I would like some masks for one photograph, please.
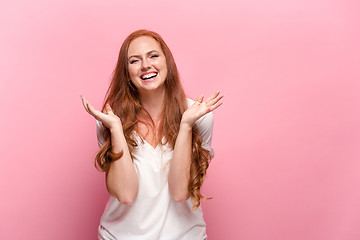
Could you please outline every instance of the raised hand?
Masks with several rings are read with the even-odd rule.
[[[96,110],[81,94],[82,103],[86,111],[91,115],[97,120],[102,122],[104,126],[110,129],[110,130],[116,127],[122,127],[120,118],[116,115],[113,112],[109,104],[106,105],[105,108],[106,113],[100,112],[102,111]]]
[[[191,127],[193,127],[196,121],[203,116],[208,113],[218,108],[223,102],[219,102],[223,97],[225,95],[220,95],[220,91],[218,91],[204,101],[204,96],[202,95],[199,96],[196,102],[192,105],[184,112],[182,117],[181,124],[186,124]]]

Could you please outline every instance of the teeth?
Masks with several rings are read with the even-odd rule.
[[[158,74],[156,73],[150,73],[148,74],[147,74],[141,77],[143,79],[152,78],[150,77],[154,77]]]

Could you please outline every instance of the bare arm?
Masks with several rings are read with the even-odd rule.
[[[192,158],[192,128],[197,120],[201,117],[210,112],[214,110],[223,103],[218,101],[223,97],[219,91],[213,95],[203,102],[203,96],[200,96],[196,102],[184,112],[182,118],[178,135],[174,148],[172,161],[170,165],[168,180],[170,193],[175,201],[180,202],[186,201],[189,197],[188,189],[188,185],[190,174],[190,169]]]
[[[106,175],[106,186],[110,194],[118,199],[119,202],[123,204],[131,204],[136,198],[138,191],[138,177],[128,149],[127,143],[124,136],[120,119],[112,111],[111,107],[108,104],[105,109],[106,113],[96,110],[85,98],[81,97],[85,110],[96,119],[101,122],[105,127],[109,128],[111,136],[111,148],[113,153],[119,153],[123,150],[123,153],[120,159],[116,160],[111,163],[110,168]]]
[[[124,136],[122,128],[118,127],[110,129],[111,136],[112,152],[117,153],[123,151],[123,154],[119,160],[112,161],[110,168],[106,175],[106,186],[109,193],[118,199],[119,202],[123,204],[132,204],[136,198],[138,191],[138,177],[133,163],[131,157],[127,144],[126,140]]]
[[[170,193],[175,201],[179,202],[183,202],[187,200],[190,196],[188,192],[188,182],[190,175],[190,170],[192,150],[192,127],[186,124],[181,124],[177,139],[175,145],[169,171],[168,180],[169,187]]]

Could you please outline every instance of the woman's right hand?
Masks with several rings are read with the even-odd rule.
[[[105,108],[106,113],[100,112],[102,111],[96,110],[81,94],[82,103],[86,111],[91,115],[97,120],[101,122],[102,122],[103,125],[111,130],[118,127],[122,128],[121,120],[118,116],[114,114],[109,104],[106,105]]]

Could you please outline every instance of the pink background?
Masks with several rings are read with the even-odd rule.
[[[202,92],[207,96],[219,88],[225,94],[224,105],[215,112],[213,145],[217,154],[210,167],[204,189],[205,195],[214,197],[203,204],[210,240],[284,240],[351,240],[360,239],[360,72],[360,28],[359,1],[306,0],[291,1],[287,0],[201,1],[102,1],[77,0],[53,1],[9,1],[0,2],[0,36],[1,156],[0,181],[1,196],[0,215],[0,239],[96,239],[98,222],[108,198],[104,183],[104,175],[94,169],[93,160],[97,150],[95,122],[83,109],[79,95],[84,94],[97,108],[101,106],[121,43],[130,32],[140,28],[146,28],[159,32],[172,50],[188,95],[193,98]]]

